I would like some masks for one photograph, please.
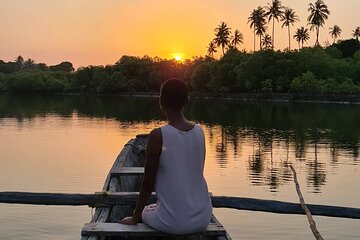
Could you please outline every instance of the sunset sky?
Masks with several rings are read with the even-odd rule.
[[[233,30],[238,29],[244,34],[245,42],[240,48],[250,51],[253,49],[253,37],[252,32],[247,23],[247,19],[251,11],[258,6],[265,6],[270,0],[135,0],[17,0],[0,0],[0,59],[7,61],[14,60],[18,55],[51,65],[70,60],[76,67],[90,65],[98,65],[113,64],[123,55],[132,55],[141,56],[145,55],[173,58],[177,52],[185,58],[206,54],[206,47],[213,37],[214,29],[221,21],[225,21]],[[360,24],[360,18],[358,14],[360,7],[360,0],[324,0],[331,12],[330,17],[320,34],[320,42],[332,41],[328,33],[331,26],[337,23],[343,30],[341,39],[350,38],[352,30]],[[293,8],[299,16],[301,21],[292,28],[292,35],[297,27],[306,26],[308,4],[312,1],[282,0],[283,5]],[[287,45],[287,30],[282,28],[277,23],[275,41],[275,48],[284,49]],[[313,45],[315,41],[315,34],[311,33],[311,39],[308,45]],[[297,47],[297,43],[292,39],[292,48]],[[271,26],[267,31],[271,34]]]

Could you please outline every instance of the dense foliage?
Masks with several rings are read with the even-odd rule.
[[[233,48],[227,51],[223,57],[218,60],[208,57],[195,58],[181,62],[157,58],[124,56],[113,65],[82,67],[74,71],[71,63],[65,62],[58,65],[49,67],[44,64],[37,64],[31,59],[24,61],[20,56],[13,62],[0,61],[0,90],[10,92],[42,92],[75,93],[109,93],[158,91],[162,82],[171,77],[177,77],[183,79],[192,90],[206,92],[231,92],[235,93],[246,92],[313,93],[360,93],[360,45],[357,40],[352,39],[339,42],[326,48],[319,47],[305,48],[294,51],[279,51],[265,50],[252,53],[241,52]]]

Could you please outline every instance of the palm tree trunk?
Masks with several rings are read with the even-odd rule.
[[[262,45],[261,41],[262,39],[262,35],[260,33],[259,37],[260,41],[260,50],[262,50]]]
[[[222,45],[222,51],[224,57],[224,45]]]
[[[274,42],[275,44],[274,34],[275,30],[274,32],[274,20],[275,20],[273,17],[273,25],[272,38],[272,48],[274,51]]]
[[[256,44],[256,40],[255,27],[254,29],[254,51],[255,53]]]
[[[290,25],[288,25],[288,30],[289,44],[289,51],[291,51],[291,44],[290,31]]]
[[[319,26],[316,26],[316,44],[314,45],[319,46],[320,45],[319,42]]]

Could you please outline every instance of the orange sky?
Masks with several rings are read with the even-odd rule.
[[[174,53],[183,53],[184,58],[190,58],[195,55],[206,55],[206,47],[213,36],[213,30],[222,21],[226,21],[233,30],[238,29],[244,34],[245,42],[240,48],[253,49],[253,35],[247,23],[247,18],[252,9],[260,5],[265,6],[270,0],[171,0],[97,0],[34,0],[28,1],[22,0],[0,1],[0,59],[8,61],[13,60],[18,55],[51,65],[64,61],[72,61],[76,67],[90,65],[110,64],[115,62],[123,55],[143,55],[158,56],[168,58],[174,57]],[[325,0],[331,12],[331,15],[319,38],[322,43],[327,40],[331,41],[328,28],[334,24],[338,24],[343,30],[342,38],[349,38],[353,29],[360,24],[360,18],[357,13],[360,8],[360,0]],[[283,5],[294,8],[302,21],[293,28],[306,25],[307,7],[310,1],[282,0]],[[287,45],[287,31],[278,25],[276,29],[275,48],[284,49]],[[309,44],[314,44],[314,32]],[[297,47],[296,42],[292,39],[292,46]]]

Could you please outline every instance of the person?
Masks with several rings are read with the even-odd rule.
[[[167,118],[168,124],[153,130],[149,133],[146,155],[144,176],[136,206],[132,216],[122,219],[119,223],[126,224],[136,224],[142,221],[151,227],[163,232],[171,234],[188,234],[205,231],[211,219],[212,213],[212,206],[206,181],[203,174],[205,159],[205,140],[204,133],[199,125],[187,120],[184,115],[183,111],[188,102],[188,90],[185,83],[178,79],[170,79],[162,84],[160,92],[160,99],[159,104],[162,111]],[[149,197],[155,188],[157,199],[157,203],[145,206]]]

